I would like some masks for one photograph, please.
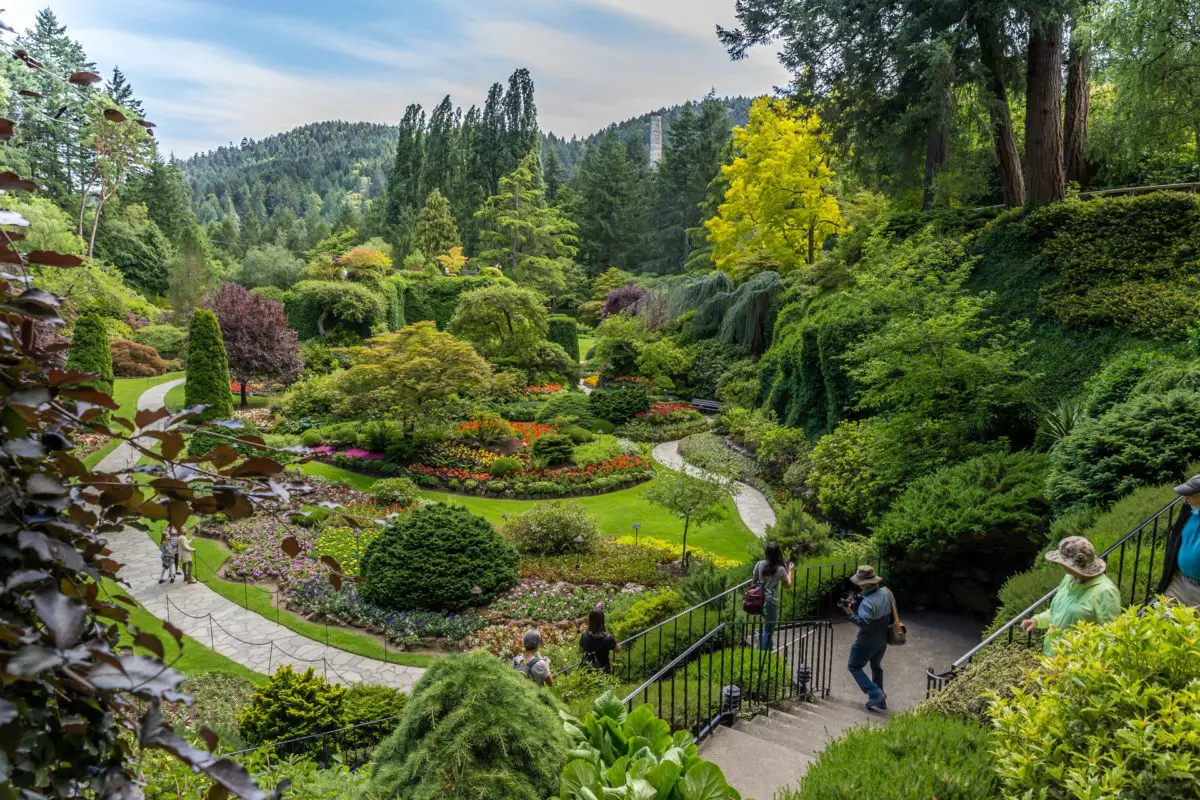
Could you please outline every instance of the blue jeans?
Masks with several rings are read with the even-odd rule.
[[[776,600],[766,600],[763,609],[763,622],[759,640],[758,649],[764,651],[769,651],[772,647],[772,643],[773,633],[778,616],[778,605]]]
[[[856,641],[850,648],[848,668],[852,676],[860,688],[868,697],[868,701],[874,703],[884,698],[882,661],[887,648],[886,641],[879,645]],[[869,664],[871,671],[871,679],[866,676],[863,668]]]

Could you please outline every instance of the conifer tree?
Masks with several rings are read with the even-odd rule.
[[[96,374],[97,378],[81,384],[96,389],[106,394],[112,394],[114,376],[108,331],[102,318],[96,312],[85,312],[76,321],[71,346],[66,364],[68,370]]]
[[[502,178],[499,193],[489,198],[475,216],[481,224],[479,260],[489,265],[499,266],[507,276],[523,286],[551,295],[565,289],[563,274],[564,264],[575,257],[577,228],[571,220],[546,202],[540,160],[536,152],[531,152],[512,173]]]
[[[212,311],[198,309],[194,312],[189,329],[187,374],[185,388],[186,406],[207,405],[208,409],[191,419],[195,422],[229,418],[233,412],[233,407],[228,359],[218,319]]]
[[[436,256],[448,252],[451,248],[462,245],[461,238],[447,199],[440,190],[435,188],[429,195],[417,218],[414,245],[424,253]]]
[[[641,188],[640,176],[615,131],[608,131],[598,145],[587,150],[577,181],[578,200],[574,216],[580,230],[582,245],[579,259],[591,275],[597,275],[612,266],[627,267],[636,256]]]
[[[107,85],[108,93],[115,103],[134,112],[141,117],[145,115],[143,104],[135,97],[131,86],[118,66],[114,66],[112,76]]]

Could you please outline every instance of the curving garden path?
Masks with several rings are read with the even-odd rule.
[[[313,667],[333,681],[344,684],[366,682],[386,685],[407,691],[425,671],[420,668],[391,664],[346,652],[300,635],[232,602],[200,583],[190,585],[180,582],[159,584],[160,562],[158,548],[144,532],[128,528],[109,539],[108,547],[122,566],[119,576],[128,586],[129,594],[154,615],[173,624],[198,642],[254,671],[269,675],[278,666],[290,664],[299,669]],[[112,472],[128,468],[138,461],[137,451],[123,443],[97,465],[99,471]],[[140,396],[138,410],[163,407],[167,392],[184,381],[176,380],[151,388]]]
[[[734,482],[735,493],[733,499],[743,523],[760,539],[765,537],[767,527],[776,524],[776,515],[766,498],[759,490],[740,482]],[[695,476],[712,479],[720,477],[685,462],[678,450],[681,439],[658,444],[651,453],[655,461],[675,471],[682,471]]]

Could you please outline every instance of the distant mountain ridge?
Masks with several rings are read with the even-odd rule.
[[[398,126],[363,122],[328,121],[311,123],[260,139],[245,138],[238,144],[227,145],[178,162],[190,180],[197,215],[202,222],[215,221],[232,209],[243,215],[249,211],[265,221],[283,207],[302,217],[313,211],[313,195],[321,198],[320,213],[331,220],[349,192],[366,201],[379,195],[386,187],[386,177],[393,161]],[[586,147],[612,129],[626,142],[637,139],[648,149],[650,118],[655,114],[663,115],[665,134],[669,140],[670,127],[686,104],[680,104],[612,124],[586,137],[565,139],[551,133],[542,135],[543,151],[552,149],[570,177],[580,165]],[[729,112],[731,125],[745,125],[752,97],[720,98]]]

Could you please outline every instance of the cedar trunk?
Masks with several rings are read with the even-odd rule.
[[[1066,96],[1064,118],[1064,168],[1066,180],[1086,187],[1090,179],[1090,169],[1086,155],[1086,150],[1090,104],[1090,43],[1084,34],[1078,31],[1076,26],[1071,39],[1068,56]]]
[[[944,166],[947,155],[947,133],[944,125],[939,122],[932,122],[928,131],[923,186],[923,197],[922,208],[927,211],[932,207],[935,196],[935,179],[938,172]]]
[[[980,48],[980,56],[985,75],[984,88],[988,96],[985,100],[989,115],[1005,205],[1009,207],[1023,206],[1025,195],[1024,178],[1009,106],[1003,51],[993,27],[986,20],[975,20],[974,25]]]
[[[1040,20],[1035,18],[1030,20],[1027,69],[1026,155],[1027,199],[1036,203],[1044,203],[1062,200],[1065,196],[1065,181],[1063,167],[1062,92],[1062,46],[1063,28],[1061,20]]]

